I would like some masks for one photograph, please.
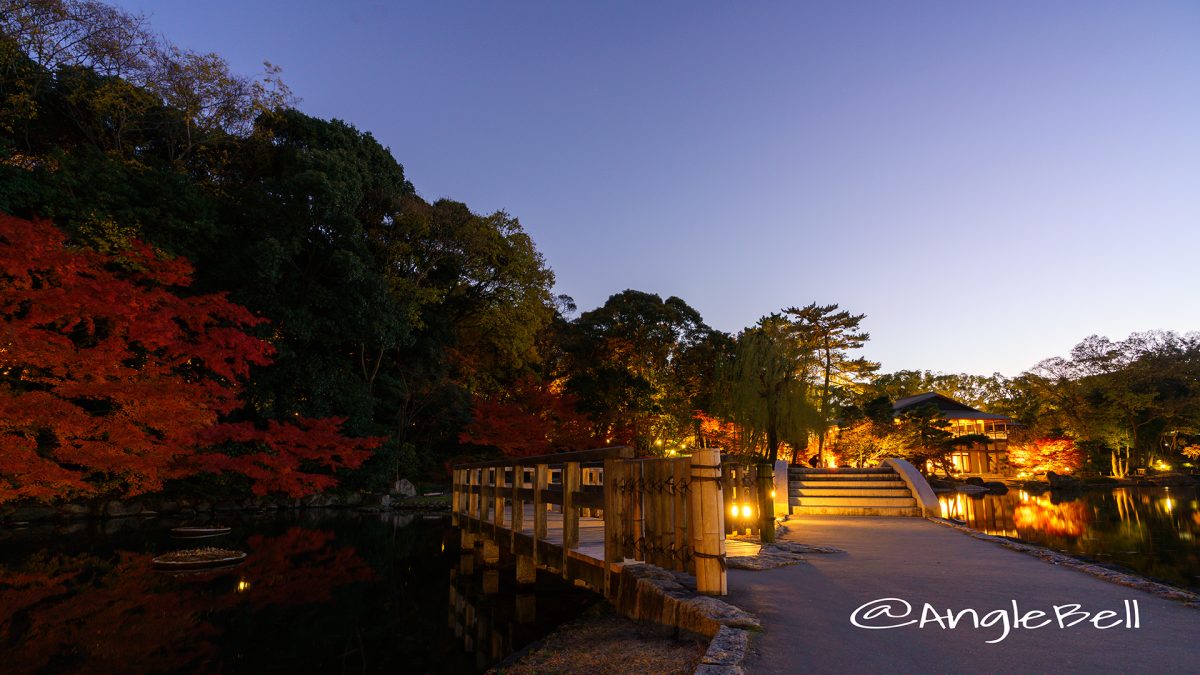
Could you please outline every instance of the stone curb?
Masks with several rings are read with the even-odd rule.
[[[1162,598],[1180,603],[1190,607],[1200,609],[1200,595],[1192,592],[1149,580],[1143,577],[1121,572],[1090,563],[1050,549],[983,533],[966,526],[940,518],[928,517],[927,520],[958,531],[973,538],[994,543],[1008,549],[1031,555],[1051,564],[1076,570],[1109,582],[1140,590]]]

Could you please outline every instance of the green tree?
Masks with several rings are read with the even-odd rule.
[[[826,434],[835,417],[834,403],[839,392],[854,391],[867,376],[879,369],[880,365],[860,357],[852,358],[849,352],[861,348],[869,339],[869,334],[859,328],[866,315],[853,315],[845,310],[840,311],[837,304],[823,306],[812,303],[802,308],[789,308],[783,313],[790,318],[796,330],[804,334],[804,341],[815,348],[818,360],[818,380],[814,389],[819,417],[816,429],[818,444],[818,455],[823,465]]]
[[[799,461],[798,450],[806,445],[809,433],[819,419],[811,401],[809,375],[817,362],[817,352],[807,333],[797,330],[795,325],[780,313],[761,318],[756,326],[744,330],[739,336],[732,356],[719,365],[719,379],[722,404],[718,411],[742,429],[749,447],[763,447],[765,459],[772,463],[778,459],[780,443],[786,441],[798,452],[793,452],[793,462]]]

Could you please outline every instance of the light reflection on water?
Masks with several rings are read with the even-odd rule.
[[[537,584],[518,586],[512,569],[480,562],[472,572],[458,568],[477,551],[460,549],[460,533],[446,518],[411,515],[304,512],[255,516],[228,514],[232,534],[207,541],[172,540],[168,528],[181,523],[163,519],[46,524],[20,530],[0,529],[0,673],[165,673],[216,672],[311,673],[369,672],[470,673],[487,667],[581,613],[596,597],[552,574],[538,574]],[[200,573],[176,574],[153,571],[150,559],[163,551],[209,544],[248,552],[243,565]]]
[[[1004,495],[971,495],[952,493],[939,495],[943,516],[965,521],[968,526],[986,533],[1014,538],[1129,569],[1137,573],[1179,586],[1200,590],[1200,489],[1192,488],[1120,488],[1071,494],[1055,492],[1036,494],[1013,489]]]

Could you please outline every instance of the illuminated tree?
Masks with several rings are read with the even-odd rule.
[[[1026,441],[1010,439],[1008,446],[1009,462],[1015,468],[1033,474],[1040,474],[1052,471],[1059,473],[1072,473],[1083,466],[1085,459],[1084,453],[1078,448],[1073,440],[1064,438],[1038,438]]]
[[[813,303],[802,308],[788,308],[784,313],[791,321],[796,331],[804,336],[802,340],[814,349],[817,357],[817,379],[812,390],[819,416],[816,428],[818,443],[817,453],[823,464],[826,434],[834,418],[833,404],[837,392],[858,387],[865,377],[878,370],[879,364],[860,358],[852,358],[849,352],[861,348],[869,339],[869,334],[860,329],[860,324],[866,315],[852,315],[835,304],[822,306]]]
[[[161,488],[165,480],[203,471],[232,470],[253,480],[256,492],[276,490],[295,496],[333,484],[329,470],[360,465],[378,439],[346,439],[337,432],[337,421],[296,419],[297,424],[274,424],[260,431],[246,423],[222,424],[222,420],[241,406],[238,396],[252,366],[269,365],[272,346],[246,332],[265,322],[219,294],[182,296],[190,282],[191,268],[183,259],[165,259],[135,239],[117,256],[68,247],[63,234],[51,225],[0,215],[0,502],[21,498],[48,500],[68,496],[135,495]],[[196,454],[199,445],[238,441],[227,453]],[[248,445],[262,446],[264,451],[247,453]]]
[[[553,391],[543,383],[529,376],[519,381],[506,396],[479,397],[475,400],[472,409],[472,421],[460,435],[460,443],[498,448],[507,456],[533,456],[557,451],[580,450],[597,446],[591,435],[591,424],[589,419],[574,409],[574,396]]]

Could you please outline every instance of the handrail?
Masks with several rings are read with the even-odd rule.
[[[614,446],[603,448],[550,454],[526,457],[512,457],[471,463],[457,464],[452,467],[458,469],[487,468],[493,467],[518,465],[523,466],[543,464],[560,464],[568,462],[579,462],[602,461],[609,458],[632,458],[634,453],[633,447],[625,446]]]

